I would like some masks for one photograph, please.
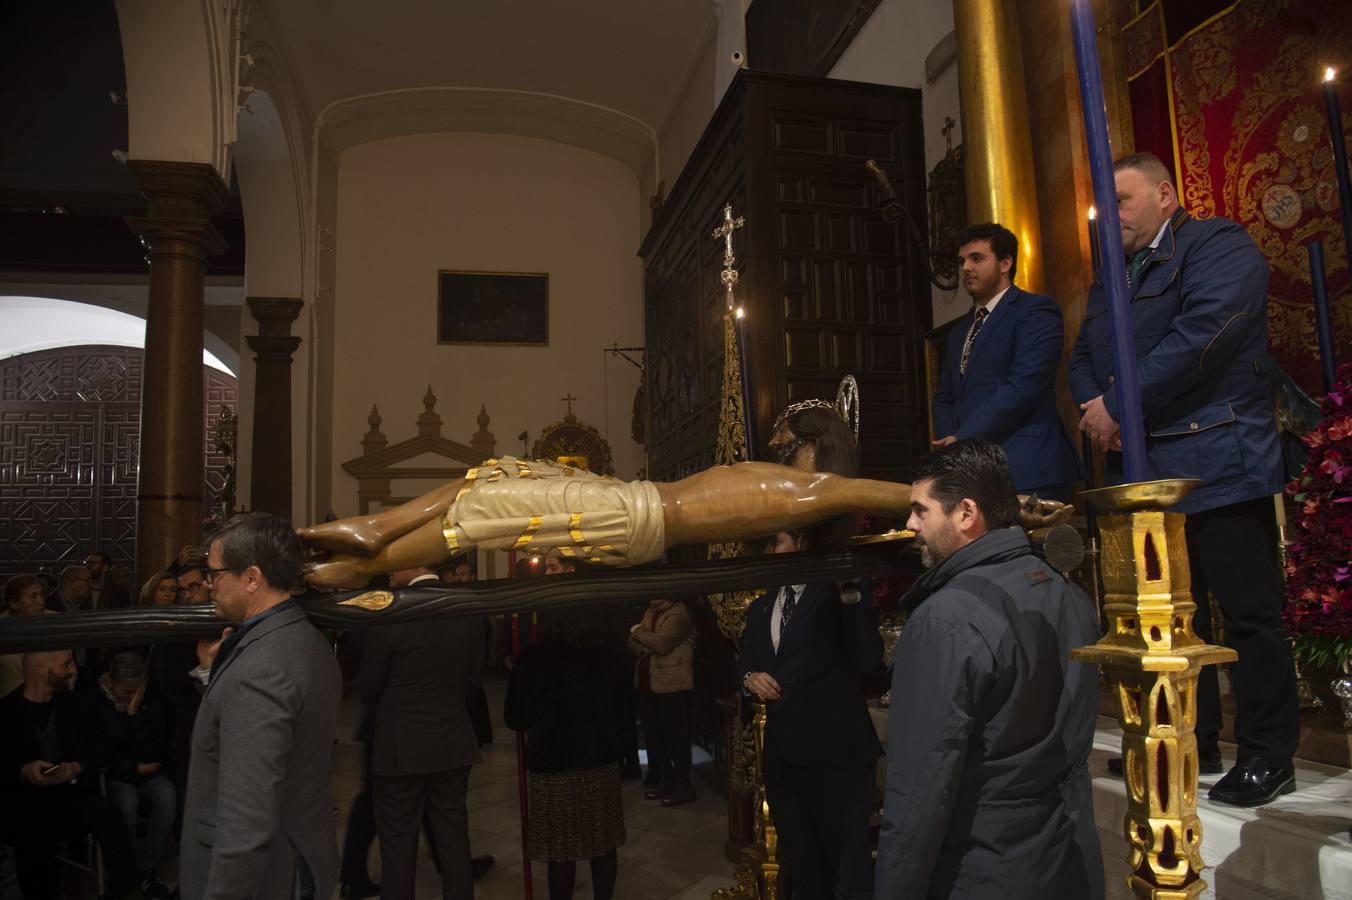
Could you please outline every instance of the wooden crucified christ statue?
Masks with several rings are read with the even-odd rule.
[[[377,574],[424,565],[433,566],[472,547],[534,552],[557,548],[565,555],[609,565],[635,565],[659,558],[668,547],[680,544],[750,540],[852,514],[903,519],[909,512],[911,490],[908,484],[850,477],[857,468],[853,437],[839,415],[824,404],[788,415],[772,441],[787,464],[750,462],[712,468],[672,483],[624,482],[549,463],[504,458],[490,461],[442,487],[388,511],[299,529],[306,545],[335,554],[329,559],[309,564],[305,581],[316,588],[349,589],[364,587]],[[1024,513],[1025,527],[1041,527],[1065,520],[1072,508],[1045,501]]]

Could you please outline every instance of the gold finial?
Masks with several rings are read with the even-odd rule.
[[[437,399],[429,383],[423,401],[425,408],[430,412],[436,404]]]

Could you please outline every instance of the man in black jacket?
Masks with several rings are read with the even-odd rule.
[[[1097,716],[1097,670],[1069,660],[1070,649],[1097,640],[1097,616],[1089,598],[1035,555],[1020,527],[1014,484],[1003,451],[993,443],[969,440],[957,442],[918,462],[908,527],[916,532],[928,571],[904,599],[911,612],[893,656],[892,698],[888,727],[886,799],[878,849],[877,897],[1060,898],[1103,898],[1105,887],[1087,764]]]
[[[0,701],[0,807],[6,811],[0,820],[7,841],[16,847],[17,872],[22,896],[39,900],[58,897],[60,869],[53,856],[59,841],[91,831],[101,846],[111,896],[137,895],[137,875],[131,841],[116,809],[99,791],[98,760],[83,702],[71,692],[77,672],[72,652],[64,650],[24,654],[25,683]]]
[[[480,760],[479,746],[465,703],[471,686],[481,684],[484,656],[481,623],[468,618],[374,627],[366,637],[357,686],[363,702],[376,704],[372,764],[374,805],[382,862],[381,897],[398,899],[414,897],[419,827],[426,811],[435,857],[441,868],[444,898],[472,897],[473,871],[470,854],[466,800],[471,767]],[[435,586],[440,581],[431,569],[421,568],[391,573],[393,587]]]
[[[881,663],[882,652],[875,607],[855,590],[844,596],[833,582],[785,585],[751,603],[742,637],[737,673],[744,690],[768,704],[763,765],[766,791],[795,897],[871,898],[873,891],[873,870],[870,852],[869,823],[879,745],[863,695],[861,678]],[[808,536],[799,532],[781,532],[774,537],[770,552],[792,552],[807,549]]]

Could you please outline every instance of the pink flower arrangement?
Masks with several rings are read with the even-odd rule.
[[[1339,367],[1336,383],[1321,406],[1323,421],[1301,439],[1311,449],[1300,477],[1287,484],[1286,492],[1299,508],[1292,531],[1295,542],[1288,548],[1286,568],[1286,604],[1284,615],[1299,660],[1316,666],[1341,669],[1352,654],[1352,362]]]

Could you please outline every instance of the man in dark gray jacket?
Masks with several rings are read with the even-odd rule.
[[[481,623],[476,619],[448,619],[373,627],[366,639],[356,686],[363,702],[377,705],[371,766],[376,823],[381,855],[381,896],[390,900],[413,900],[415,888],[419,825],[426,820],[434,858],[440,865],[445,900],[472,897],[475,864],[471,862],[468,828],[467,795],[471,767],[482,758],[465,701],[471,687],[481,686],[484,661],[484,641]],[[419,567],[390,573],[392,587],[438,587],[442,582],[431,569]]]
[[[303,550],[291,525],[263,512],[231,518],[211,539],[206,574],[218,615],[233,623],[213,645],[199,645],[200,675],[208,681],[193,729],[180,855],[181,893],[184,900],[243,898],[287,899],[329,897],[336,887],[338,858],[330,776],[341,681],[337,664],[326,641],[289,597],[289,589],[300,581]]]
[[[1089,598],[1034,554],[1018,522],[1016,493],[1003,450],[989,442],[964,439],[922,459],[917,467],[908,527],[916,532],[928,570],[904,600],[911,613],[893,655],[892,699],[888,724],[886,797],[878,846],[876,898],[968,897],[973,898],[1103,898],[1105,887],[1087,764],[1096,721],[1097,673],[1095,667],[1069,661],[1070,650],[1098,639],[1096,612]]]

